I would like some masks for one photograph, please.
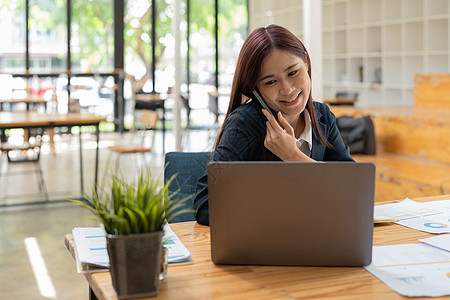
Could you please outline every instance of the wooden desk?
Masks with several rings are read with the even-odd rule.
[[[46,111],[47,107],[47,101],[40,97],[30,96],[25,97],[27,98],[19,99],[4,99],[0,100],[0,111],[4,111],[4,105],[9,103],[10,107],[10,111],[13,111],[13,107],[17,104],[23,103],[26,104],[26,111],[30,111],[33,105],[33,108],[38,105],[42,105],[44,108],[44,112]],[[54,146],[53,141],[54,133],[52,129],[49,130],[52,132],[49,132],[51,149],[54,151]],[[29,134],[28,130],[25,130],[24,135],[24,139],[28,141],[29,135]]]
[[[194,264],[169,266],[167,279],[160,282],[158,298],[163,299],[207,299],[211,298],[232,299],[302,299],[306,298],[349,299],[408,299],[395,292],[362,267],[287,267],[265,266],[225,266],[215,265],[211,262],[210,251],[210,238],[209,227],[199,225],[194,222],[170,224],[173,230],[192,254]],[[374,232],[374,245],[388,245],[418,242],[419,238],[429,237],[434,235],[408,228],[395,224],[375,225]],[[99,299],[118,299],[112,285],[110,272],[84,274],[92,290]],[[71,234],[66,234],[65,239],[66,246],[74,258],[73,238]],[[426,201],[450,199],[450,195],[413,199],[417,201]]]
[[[324,100],[323,98],[323,103],[331,105],[353,105],[357,102],[357,98],[325,98]]]
[[[2,132],[2,141],[4,140],[5,130],[7,129],[20,128],[26,129],[35,128],[49,128],[69,126],[95,126],[96,130],[96,147],[95,170],[95,184],[97,184],[98,178],[98,163],[99,141],[99,123],[106,120],[106,118],[86,113],[72,114],[43,113],[33,112],[0,112],[0,129]],[[84,196],[82,147],[81,133],[80,131],[79,138],[80,177],[81,195]],[[41,202],[30,202],[26,203],[22,203],[19,205],[33,204],[37,204]],[[1,204],[0,207],[9,206],[14,206],[14,204]]]

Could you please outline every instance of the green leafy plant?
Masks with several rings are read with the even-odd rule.
[[[124,235],[155,232],[162,231],[165,223],[170,221],[175,217],[181,214],[194,211],[185,207],[185,203],[190,197],[179,200],[175,198],[177,193],[169,193],[168,189],[176,175],[172,176],[160,189],[158,182],[159,178],[156,180],[150,176],[150,172],[141,171],[137,184],[127,183],[123,178],[112,175],[112,184],[110,193],[100,197],[96,189],[93,189],[92,196],[85,197],[86,202],[81,200],[71,199],[69,200],[88,209],[95,215],[90,217],[94,218],[102,223],[106,232],[113,235]]]

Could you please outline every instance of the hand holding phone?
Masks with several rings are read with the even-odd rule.
[[[273,114],[271,110],[266,104],[262,98],[256,90],[253,90],[252,92],[263,107],[265,109],[269,112],[276,118],[274,114]]]

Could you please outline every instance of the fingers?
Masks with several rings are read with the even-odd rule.
[[[264,141],[264,146],[269,150],[273,152],[276,152],[276,149],[278,145],[280,136],[279,134],[275,133],[274,129],[269,121],[267,121],[266,124],[267,125],[265,138]]]
[[[269,121],[265,123],[269,125],[269,123],[273,131],[278,132],[282,132],[283,130],[283,129],[280,125],[277,120],[271,113],[264,109],[263,108],[263,113]]]
[[[275,118],[272,114],[273,113],[271,113],[265,109],[262,109],[263,114],[265,115],[269,122],[277,122]]]
[[[266,117],[268,120],[267,124],[270,124],[271,127],[274,132],[279,132],[280,134],[283,130],[284,131],[290,135],[294,136],[294,130],[290,124],[288,122],[283,116],[281,112],[277,113],[278,122],[277,120],[271,113],[264,109],[263,108],[263,113]]]
[[[278,112],[277,117],[278,115],[278,119],[281,125],[286,131],[288,134],[293,136],[294,134],[294,129],[292,127],[284,117],[281,112]]]

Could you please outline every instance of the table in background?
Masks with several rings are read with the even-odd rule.
[[[80,126],[95,126],[96,142],[95,174],[95,185],[97,184],[98,178],[98,163],[99,141],[99,126],[100,122],[107,121],[105,117],[93,115],[88,113],[70,114],[44,113],[32,112],[0,112],[0,128],[3,141],[4,139],[6,129],[23,128],[23,129],[38,128],[46,128]],[[80,177],[81,195],[82,197],[84,194],[83,174],[82,151],[82,146],[81,131],[80,129],[79,138]],[[19,205],[33,204],[37,204],[42,202],[26,202]],[[0,207],[9,206],[14,206],[14,204],[1,204]]]
[[[353,106],[357,101],[359,99],[355,98],[325,98],[324,100],[323,98],[323,103],[331,105],[349,105]]]
[[[0,110],[4,111],[4,105],[9,104],[10,111],[13,111],[14,105],[22,103],[26,104],[26,111],[30,111],[33,107],[41,106],[44,108],[44,112],[48,111],[47,110],[47,105],[48,101],[41,97],[37,96],[27,96],[26,98],[18,99],[4,99],[0,100]],[[47,133],[50,138],[50,148],[53,154],[55,151],[55,146],[53,141],[55,134],[54,128],[49,128]],[[25,129],[24,138],[26,140],[28,140],[30,133]]]
[[[158,298],[165,299],[180,299],[239,298],[243,299],[280,298],[293,298],[300,299],[308,297],[334,299],[345,299],[349,298],[362,299],[366,298],[375,299],[409,299],[398,294],[362,267],[301,267],[267,266],[216,265],[211,262],[210,247],[210,228],[193,222],[170,224],[173,230],[192,254],[193,264],[169,266],[167,279],[160,282]],[[414,243],[418,243],[418,239],[433,236],[432,234],[418,231],[396,224],[391,223],[387,224],[374,225],[374,246]],[[92,291],[91,296],[101,299],[118,299],[112,284],[111,277],[109,272],[84,274]],[[72,235],[68,233],[65,237],[66,246],[74,258],[74,245]],[[417,201],[429,201],[450,199],[450,195],[413,199]]]
[[[1,99],[0,101],[0,105],[2,112],[4,109],[4,105],[8,103],[11,107],[17,104],[21,103],[25,103],[26,105],[26,110],[29,111],[32,104],[34,106],[40,105],[44,106],[44,110],[46,110],[47,105],[48,101],[40,97],[26,97],[28,98],[18,99]]]

